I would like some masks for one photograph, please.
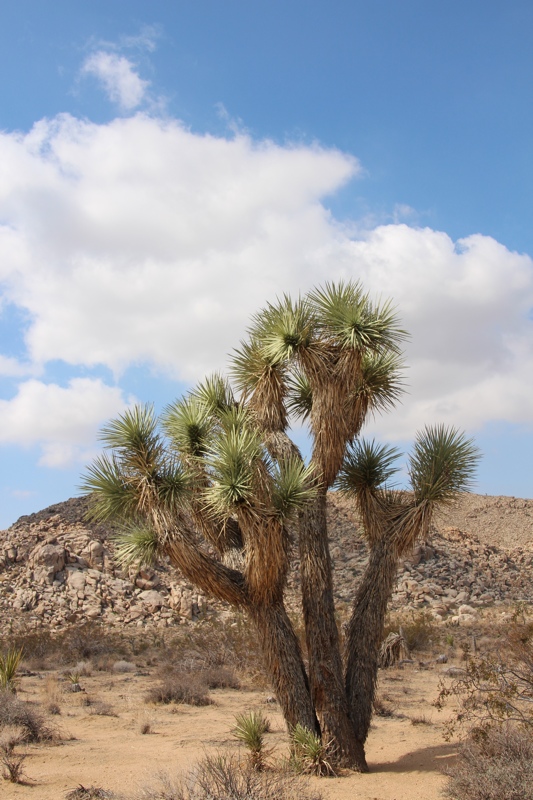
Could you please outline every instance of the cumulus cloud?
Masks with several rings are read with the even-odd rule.
[[[140,78],[133,63],[125,57],[109,51],[100,50],[88,56],[82,67],[82,75],[93,75],[103,86],[106,93],[111,102],[116,103],[122,110],[129,111],[139,106],[145,98],[150,82]]]
[[[445,421],[472,429],[492,420],[533,422],[530,379],[533,356],[532,320],[527,316],[533,305],[533,262],[528,256],[513,253],[492,238],[475,234],[455,243],[445,233],[396,222],[357,234],[331,217],[323,200],[361,172],[356,158],[332,149],[258,141],[241,132],[229,139],[193,133],[176,121],[139,115],[99,125],[65,116],[40,122],[27,134],[0,134],[1,182],[0,275],[7,301],[21,307],[29,318],[26,334],[28,359],[38,366],[55,359],[74,365],[107,365],[118,375],[131,364],[147,364],[181,380],[194,381],[210,370],[224,367],[226,356],[242,337],[251,313],[286,290],[296,294],[328,279],[360,278],[373,293],[393,297],[412,339],[407,348],[409,394],[398,412],[378,422],[378,430],[394,438],[408,438],[424,422]]]
[[[37,380],[29,380],[19,385],[16,395],[11,400],[0,400],[0,442],[4,444],[16,444],[24,446],[39,445],[41,450],[40,464],[53,467],[66,466],[74,462],[85,463],[94,453],[94,443],[98,429],[104,421],[125,409],[126,403],[119,388],[107,386],[100,380],[80,378],[70,380],[67,388],[54,384],[46,384]]]

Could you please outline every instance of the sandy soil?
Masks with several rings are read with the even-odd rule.
[[[272,732],[267,735],[267,746],[274,749],[273,759],[287,754],[288,746],[282,717],[276,705],[265,704],[267,693],[257,691],[215,690],[211,694],[215,704],[205,707],[146,705],[143,700],[144,693],[156,680],[151,675],[94,673],[79,680],[85,692],[77,695],[64,690],[59,700],[62,715],[48,717],[48,721],[60,728],[64,741],[58,745],[33,745],[25,747],[28,757],[25,763],[26,785],[15,785],[0,781],[0,797],[30,800],[60,800],[70,790],[81,784],[86,787],[93,785],[128,796],[143,785],[150,784],[158,770],[186,770],[205,753],[238,748],[231,734],[235,714],[260,707],[272,721]],[[454,756],[457,746],[445,742],[442,735],[443,716],[432,706],[442,668],[420,669],[413,665],[382,672],[378,695],[396,712],[390,717],[376,716],[367,746],[371,774],[365,775],[350,773],[338,778],[314,779],[325,800],[436,800],[446,780],[441,770]],[[41,706],[50,695],[50,673],[22,678],[19,697]],[[150,722],[153,733],[142,735],[141,724]],[[86,696],[93,705],[83,705]]]

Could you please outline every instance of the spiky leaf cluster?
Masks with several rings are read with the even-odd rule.
[[[395,464],[401,453],[396,448],[385,445],[380,445],[376,441],[358,440],[350,446],[337,481],[338,488],[348,494],[356,495],[363,491],[374,491],[383,487],[397,471]]]
[[[117,561],[121,566],[126,567],[139,564],[151,566],[156,562],[160,547],[161,542],[157,533],[153,528],[133,524],[128,527],[124,527],[115,537],[116,546],[115,553],[115,557]]]
[[[440,425],[436,426],[428,426],[417,435],[412,453],[410,457],[408,470],[415,497],[418,502],[440,503],[445,504],[453,500],[458,492],[467,491],[471,488],[480,456],[480,452],[472,439],[466,438],[464,434],[454,428]]]
[[[368,294],[363,291],[360,283],[351,281],[341,283],[326,283],[324,287],[311,292],[308,299],[315,311],[317,325],[321,336],[332,340],[343,349],[355,350],[363,353],[367,351],[378,353],[390,352],[399,353],[401,341],[407,336],[399,326],[398,318],[390,301],[378,304],[372,302]]]
[[[164,514],[173,515],[186,500],[190,482],[190,475],[177,458],[169,452],[157,430],[157,419],[151,406],[137,406],[128,410],[104,427],[100,436],[111,453],[105,452],[93,461],[83,478],[82,489],[92,495],[91,513],[93,518],[104,520],[117,519],[135,522],[142,520],[154,520]]]

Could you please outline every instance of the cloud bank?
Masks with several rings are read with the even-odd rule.
[[[192,132],[176,121],[139,115],[99,125],[66,115],[38,122],[28,134],[0,133],[0,278],[4,303],[13,303],[27,314],[25,367],[0,353],[0,368],[14,377],[45,368],[48,362],[58,360],[74,366],[108,366],[118,377],[129,366],[143,364],[185,381],[194,381],[210,370],[224,367],[227,355],[243,335],[251,313],[283,292],[299,293],[328,279],[359,278],[375,294],[393,297],[412,339],[407,348],[409,394],[398,411],[379,421],[377,430],[394,439],[408,438],[425,422],[444,421],[473,430],[494,419],[530,424],[533,420],[530,377],[533,372],[533,263],[530,257],[511,252],[490,237],[475,234],[455,243],[445,233],[398,224],[380,226],[356,236],[329,213],[324,200],[361,172],[356,158],[338,151],[309,145],[281,145],[240,134],[230,139]],[[0,441],[45,442],[45,462],[52,465],[68,447],[87,447],[92,423],[81,433],[77,423],[52,410],[50,427],[43,432],[33,420],[35,406],[26,398],[46,397],[54,407],[98,408],[89,419],[114,414],[126,403],[118,389],[97,382],[60,389],[33,380],[20,384],[18,396],[4,403],[5,414],[0,416]],[[95,75],[108,76],[122,107],[133,107],[144,90],[119,69],[120,57],[113,61],[94,61]]]

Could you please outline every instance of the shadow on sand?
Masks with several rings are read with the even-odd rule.
[[[457,755],[458,749],[458,744],[443,744],[410,751],[394,762],[381,762],[369,761],[369,768],[371,773],[384,773],[389,772],[393,773],[414,772],[418,771],[429,772],[440,772],[446,765],[451,764]]]

